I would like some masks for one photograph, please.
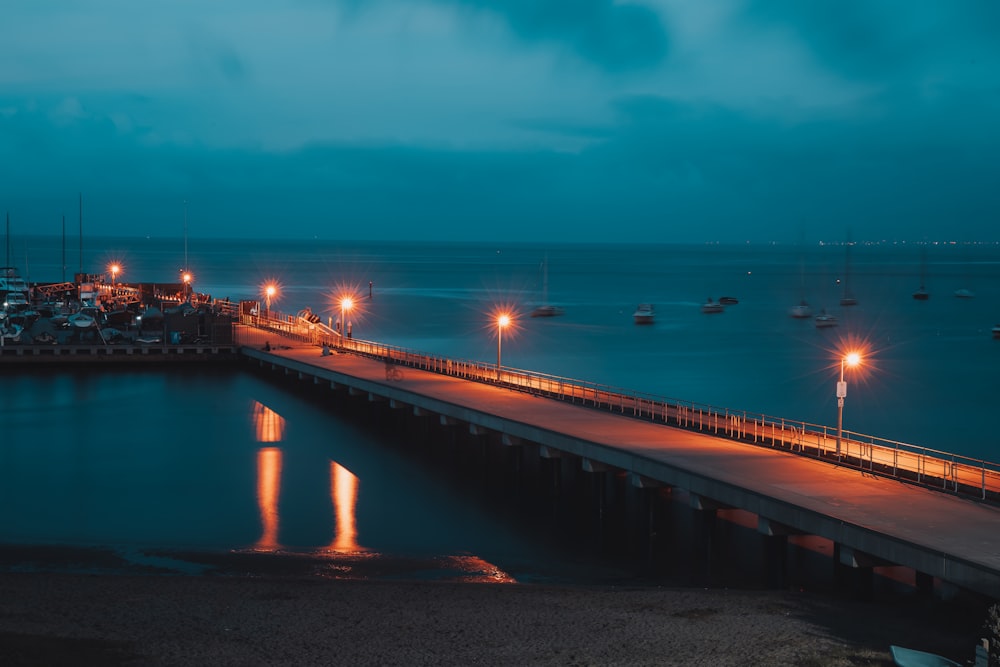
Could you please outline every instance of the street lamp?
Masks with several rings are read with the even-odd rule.
[[[836,453],[839,460],[841,455],[843,415],[843,411],[844,401],[847,394],[847,384],[845,378],[845,367],[853,368],[859,365],[861,361],[861,355],[857,352],[851,352],[842,357],[840,367],[840,379],[837,383],[836,388],[836,394],[838,406]]]
[[[112,286],[114,289],[115,285],[117,276],[121,269],[120,265],[116,263],[110,265],[109,269],[111,273],[112,277]]]
[[[340,302],[341,313],[340,324],[341,347],[346,348],[345,336],[346,338],[346,313],[350,311],[353,307],[353,299],[349,297],[343,297]]]
[[[496,378],[498,382],[500,381],[501,367],[501,348],[503,329],[507,327],[511,322],[510,316],[506,314],[500,314],[497,319],[498,332],[497,343],[497,361]]]
[[[185,270],[182,274],[182,280],[184,284],[184,289],[185,293],[186,301],[190,301],[191,286],[192,278],[192,274]]]
[[[268,284],[265,288],[265,295],[267,318],[269,319],[270,315],[270,311],[272,298],[277,294],[277,287],[273,284]]]

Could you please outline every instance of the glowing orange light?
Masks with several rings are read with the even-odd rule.
[[[501,328],[506,328],[511,322],[511,317],[507,314],[500,314],[497,319],[498,326]]]
[[[352,297],[343,297],[340,303],[342,310],[346,311],[350,311],[353,307],[354,303]]]
[[[265,299],[267,311],[270,311],[272,302],[273,300],[277,299],[280,294],[280,286],[275,281],[268,281],[261,286],[261,290]]]
[[[334,507],[336,518],[336,532],[331,548],[337,551],[352,552],[361,550],[357,542],[356,513],[356,508],[358,485],[358,478],[348,470],[334,461],[330,461],[330,479],[331,497]]]
[[[185,284],[188,284],[192,282],[193,277],[191,273],[189,272],[184,272],[182,275],[182,279]]]
[[[257,441],[262,442],[278,442],[282,441],[285,428],[285,419],[265,405],[255,401],[253,405],[252,419],[255,431]]]
[[[282,453],[280,448],[272,447],[260,449],[257,456],[258,479],[257,484],[257,497],[262,527],[262,533],[255,546],[261,549],[277,549],[280,545],[278,541],[279,519],[278,501],[280,494],[280,484],[282,465]]]
[[[858,352],[849,352],[844,358],[845,363],[848,367],[853,368],[857,366],[861,363],[861,354]]]

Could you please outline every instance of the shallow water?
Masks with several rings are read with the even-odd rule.
[[[5,369],[0,421],[4,424],[0,460],[0,540],[8,545],[59,545],[112,550],[114,554],[72,552],[85,569],[140,567],[182,572],[202,571],[208,553],[208,564],[234,568],[229,552],[311,555],[310,568],[325,576],[365,578],[369,576],[501,581],[547,579],[559,571],[568,557],[509,526],[426,468],[405,457],[377,433],[238,369],[185,370]],[[48,557],[48,569],[60,558]]]

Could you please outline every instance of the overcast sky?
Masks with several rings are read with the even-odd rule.
[[[0,202],[18,231],[60,234],[62,214],[75,222],[82,192],[85,229],[96,235],[181,236],[186,209],[190,235],[294,238],[688,242],[797,241],[856,239],[1000,239],[1000,3],[995,0],[710,0],[394,0],[204,1],[174,0],[5,0],[0,57]]]

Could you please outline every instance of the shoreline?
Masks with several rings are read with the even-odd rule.
[[[972,656],[986,613],[968,600],[942,601],[895,594],[864,601],[816,591],[692,588],[608,577],[604,581],[522,582],[470,572],[456,578],[425,578],[423,567],[441,562],[360,554],[320,555],[255,551],[215,552],[152,550],[140,552],[149,560],[197,565],[200,575],[131,559],[116,549],[49,545],[5,545],[0,548],[0,663],[10,667],[33,665],[373,665],[526,665],[876,665],[894,665],[888,648],[894,644],[931,652],[962,662]]]
[[[770,665],[893,665],[888,647],[893,644],[929,651],[963,662],[973,654],[982,621],[970,608],[938,601],[855,601],[806,592],[675,588],[644,586],[460,583],[435,581],[347,580],[309,576],[248,573],[240,575],[166,576],[27,573],[0,571],[0,662],[6,665],[178,665],[467,664]]]

